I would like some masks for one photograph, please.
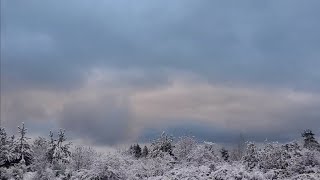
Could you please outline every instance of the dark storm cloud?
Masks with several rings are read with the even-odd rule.
[[[319,119],[320,115],[319,108],[320,110],[320,105],[313,106],[309,106],[289,113],[283,112],[278,114],[274,114],[273,118],[260,116],[260,119],[253,119],[250,117],[239,117],[236,119],[230,119],[226,124],[228,126],[222,127],[212,122],[210,123],[206,122],[202,122],[196,119],[191,120],[181,119],[171,120],[176,123],[169,123],[169,125],[161,126],[157,128],[153,127],[146,128],[141,132],[140,140],[147,142],[149,142],[153,139],[158,137],[163,131],[175,137],[188,136],[193,136],[200,141],[208,141],[220,143],[233,143],[237,142],[240,134],[244,135],[248,141],[262,142],[266,139],[270,141],[287,142],[300,138],[301,133],[306,129],[312,129],[318,136],[320,132],[320,123]],[[264,121],[268,123],[263,123],[264,127],[246,128],[246,127],[255,122]],[[232,124],[238,124],[240,128],[232,128]]]
[[[320,42],[318,18],[320,14],[318,10],[320,3],[316,1],[303,2],[299,1],[238,2],[186,1],[141,1],[137,2],[125,1],[98,1],[91,3],[84,1],[1,1],[2,6],[1,17],[2,22],[1,31],[3,77],[6,87],[17,87],[14,84],[56,88],[76,87],[83,82],[83,73],[96,66],[129,68],[136,67],[147,69],[176,68],[198,73],[209,79],[216,81],[231,81],[266,84],[274,84],[303,89],[318,89],[320,75],[318,71]]]
[[[67,104],[64,108],[59,121],[59,125],[63,128],[67,130],[70,134],[75,135],[79,138],[90,139],[96,142],[94,143],[112,144],[116,143],[120,141],[124,141],[130,138],[130,127],[132,116],[129,107],[125,104],[119,104],[114,97],[104,97],[97,101],[91,102],[76,102],[71,104]]]

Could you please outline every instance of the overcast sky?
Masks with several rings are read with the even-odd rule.
[[[269,139],[287,140],[298,136],[303,129],[310,128],[320,134],[320,0],[301,1],[297,0],[242,1],[180,0],[145,0],[135,1],[125,0],[95,1],[75,0],[64,1],[28,0],[1,0],[1,123],[10,130],[14,132],[18,123],[25,122],[31,134],[47,135],[50,129],[64,128],[71,137],[99,144],[115,144],[146,139],[163,130],[178,134],[190,133],[203,140],[220,141],[230,141],[241,132],[256,140]]]

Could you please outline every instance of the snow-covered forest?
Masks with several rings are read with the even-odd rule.
[[[320,179],[320,146],[311,130],[305,130],[302,134],[302,141],[294,141],[283,144],[272,142],[257,143],[247,142],[242,138],[233,146],[227,148],[211,142],[198,142],[192,136],[174,137],[164,133],[147,145],[133,144],[127,148],[105,153],[101,153],[90,147],[75,145],[68,141],[64,130],[60,130],[57,134],[50,132],[48,137],[29,138],[26,127],[23,123],[18,129],[18,133],[13,136],[9,136],[4,128],[0,128],[0,179],[34,179],[38,180],[55,179],[68,180],[85,179],[89,180],[108,179],[151,179],[155,180],[166,179],[215,179],[219,180],[230,179],[238,180],[245,179],[257,180],[270,179]]]

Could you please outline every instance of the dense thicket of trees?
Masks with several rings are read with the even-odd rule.
[[[124,150],[106,153],[98,153],[92,148],[79,145],[75,146],[68,142],[64,130],[60,129],[56,135],[50,131],[48,138],[40,137],[33,139],[28,138],[28,133],[23,123],[18,129],[18,136],[8,136],[4,128],[0,128],[0,179],[34,179],[38,180],[61,179],[138,179],[250,179],[320,179],[320,146],[311,130],[305,130],[302,134],[302,142],[292,142],[284,144],[269,142],[260,143],[246,142],[241,134],[239,143],[232,148],[226,148],[214,143],[206,142],[200,143],[190,136],[181,137],[174,141],[173,137],[163,133],[157,138],[149,144],[142,145],[137,143]]]

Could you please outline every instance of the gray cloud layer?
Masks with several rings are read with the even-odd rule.
[[[132,67],[159,68],[163,67],[183,69],[197,72],[205,75],[208,79],[266,83],[289,85],[296,88],[318,88],[319,76],[319,52],[320,43],[318,18],[320,14],[318,10],[319,2],[315,1],[302,2],[298,1],[239,2],[185,1],[160,1],[156,2],[144,1],[135,2],[127,1],[99,1],[92,3],[85,1],[27,1],[2,1],[1,21],[2,52],[4,81],[8,87],[20,84],[63,88],[77,86],[83,79],[82,73],[92,66],[119,66],[125,68]]]
[[[42,1],[38,0],[24,1],[8,1],[1,1],[1,119],[5,119],[9,127],[24,120],[34,124],[41,122],[47,127],[49,123],[69,129],[77,136],[81,135],[99,142],[115,143],[126,140],[134,133],[136,137],[145,128],[153,129],[154,123],[164,128],[177,125],[170,124],[171,120],[181,124],[188,120],[202,124],[218,125],[222,129],[248,130],[249,125],[242,127],[231,127],[225,124],[252,123],[258,131],[267,134],[284,131],[280,128],[271,131],[272,127],[289,125],[286,135],[298,131],[300,127],[315,126],[319,127],[318,119],[320,80],[320,34],[319,13],[320,2],[316,0],[305,2],[292,0],[259,2],[253,1],[173,1],[166,0],[158,1],[143,0],[138,2],[126,1]],[[294,97],[309,96],[317,100],[293,101],[287,98],[283,89],[292,90]],[[179,85],[181,78],[185,81],[189,77],[187,85]],[[119,105],[118,98],[129,99]],[[100,99],[89,97],[92,92]],[[203,89],[192,89],[200,84]],[[286,103],[280,104],[276,99],[281,99]],[[229,88],[227,84],[233,84],[235,88]],[[86,131],[87,127],[97,130]],[[249,91],[241,89],[244,85]],[[210,122],[208,116],[214,117]]]
[[[124,107],[125,105],[117,104],[116,100],[114,100],[114,97],[104,97],[96,102],[76,102],[65,106],[61,115],[60,122],[59,124],[70,132],[75,134],[79,138],[87,138],[92,139],[100,143],[115,143],[119,141],[123,141],[130,138],[130,127],[132,122],[129,121],[131,120],[130,113],[128,107]]]

